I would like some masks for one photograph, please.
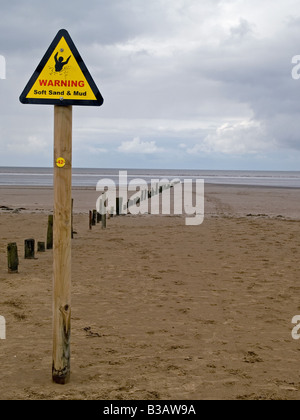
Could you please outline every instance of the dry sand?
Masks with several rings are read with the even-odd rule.
[[[93,190],[75,189],[73,193],[75,204],[74,228],[77,232],[72,243],[73,268],[72,289],[72,326],[71,383],[64,386],[51,383],[52,345],[52,251],[37,255],[37,260],[24,260],[24,239],[45,240],[48,216],[52,208],[52,189],[0,188],[0,205],[24,211],[0,210],[0,314],[7,319],[7,340],[0,340],[0,399],[153,399],[300,399],[300,379],[299,372],[300,342],[292,339],[292,318],[300,313],[300,288],[299,267],[300,189],[236,187],[207,185],[205,195],[205,222],[200,226],[185,226],[184,217],[156,216],[120,216],[109,220],[107,230],[101,230],[99,225],[88,231],[88,210],[94,207],[98,193]],[[17,242],[20,260],[19,274],[9,275],[7,271],[6,248],[8,242]]]

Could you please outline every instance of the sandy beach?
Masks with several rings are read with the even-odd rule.
[[[40,241],[46,241],[47,220],[53,206],[53,193],[51,188],[0,187],[0,298],[0,315],[6,318],[6,340],[0,340],[0,399],[118,399],[162,400],[239,399],[300,399],[299,355],[300,342],[292,339],[292,317],[300,315],[299,240],[300,216],[300,189],[205,185],[205,220],[201,226],[185,226],[185,216],[126,215],[108,219],[106,231],[98,225],[89,230],[88,211],[94,208],[99,193],[93,189],[74,189],[74,229],[77,233],[72,242],[72,293],[71,382],[63,386],[51,382],[52,346],[52,251],[37,253],[35,260],[24,260],[24,240],[30,238]],[[8,274],[6,250],[8,242],[17,242],[20,262],[18,274]]]

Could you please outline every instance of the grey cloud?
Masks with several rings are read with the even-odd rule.
[[[300,53],[298,35],[300,8],[292,18],[287,3],[282,4],[282,26],[276,26],[281,17],[264,16],[272,30],[268,36],[260,34],[261,24],[255,12],[262,4],[255,0],[251,10],[244,1],[239,8],[234,1],[156,0],[149,2],[142,0],[90,0],[85,4],[78,0],[61,2],[57,0],[47,3],[35,0],[23,2],[12,0],[2,6],[0,18],[1,29],[0,52],[7,58],[7,81],[0,81],[0,129],[0,151],[7,151],[6,142],[15,143],[16,149],[22,140],[33,147],[36,139],[41,138],[41,144],[51,139],[51,128],[45,132],[45,120],[51,127],[52,109],[41,107],[26,107],[18,103],[18,97],[59,28],[66,28],[70,33],[100,89],[106,101],[101,109],[75,109],[91,139],[92,150],[116,150],[123,144],[139,137],[142,144],[153,144],[174,151],[174,142],[186,144],[189,150],[200,150],[203,139],[209,139],[210,150],[226,150],[230,154],[232,144],[227,135],[232,133],[235,147],[245,131],[240,124],[252,122],[247,130],[247,141],[239,150],[247,152],[252,133],[262,136],[261,141],[283,149],[287,148],[300,149],[297,137],[300,127],[298,120],[300,105],[298,94],[300,81],[291,79],[291,57]],[[85,133],[74,133],[77,151],[85,142]],[[230,124],[233,131],[226,131],[226,136],[216,131],[226,123]],[[93,119],[93,132],[88,132],[90,118]],[[127,120],[126,128],[121,124],[120,120]],[[263,128],[263,132],[255,128],[257,124]],[[193,122],[190,126],[179,121]]]
[[[241,18],[240,19],[239,24],[235,26],[231,27],[230,31],[232,38],[241,38],[245,37],[245,36],[253,33],[253,27],[256,26],[252,24],[245,19]]]

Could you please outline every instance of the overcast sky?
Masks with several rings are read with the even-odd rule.
[[[53,166],[53,106],[24,105],[19,102],[19,96],[58,31],[63,28],[68,30],[104,98],[103,107],[74,107],[73,120],[73,167],[145,168],[300,170],[300,80],[292,79],[292,58],[300,53],[300,0],[89,0],[85,2],[77,0],[53,0],[49,2],[38,0],[1,1],[0,21],[1,25],[0,54],[6,60],[6,79],[0,79],[0,166]]]

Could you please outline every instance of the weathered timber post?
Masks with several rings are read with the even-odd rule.
[[[10,243],[7,245],[7,249],[8,267],[8,273],[18,273],[18,268],[19,262],[18,255],[17,244],[15,243]]]
[[[54,110],[54,212],[53,251],[53,351],[52,378],[54,382],[61,384],[66,384],[70,378],[70,342],[71,320],[71,194],[72,172],[72,106],[61,106],[55,105]]]
[[[106,229],[106,214],[103,214],[102,217],[102,229]]]
[[[117,209],[117,215],[123,214],[123,197],[119,197]]]
[[[25,252],[25,259],[34,259],[35,257],[35,240],[33,239],[27,239],[24,244]]]
[[[49,215],[48,217],[48,221],[47,238],[47,249],[53,249],[53,215]]]
[[[92,226],[95,226],[97,222],[97,210],[93,210],[92,215]]]
[[[93,214],[91,210],[89,212],[89,230],[92,230],[92,220]]]
[[[53,239],[53,353],[52,376],[53,381],[60,384],[64,384],[68,382],[70,375],[70,330],[71,308],[71,240],[72,233],[71,188],[72,167],[71,163],[72,153],[72,105],[99,106],[103,105],[103,98],[99,91],[69,34],[65,29],[61,29],[57,34],[42,59],[20,96],[21,103],[28,104],[35,104],[54,105],[54,216]],[[70,86],[74,83],[80,85],[80,90],[64,90],[59,93],[55,91],[53,96],[53,85],[57,86],[57,75],[70,60],[71,64],[64,74],[64,84]],[[41,78],[49,80],[48,86],[44,86],[43,90],[39,90]],[[52,70],[55,62],[55,72]]]
[[[40,252],[45,252],[45,242],[38,242],[37,247],[38,247],[37,251]]]

